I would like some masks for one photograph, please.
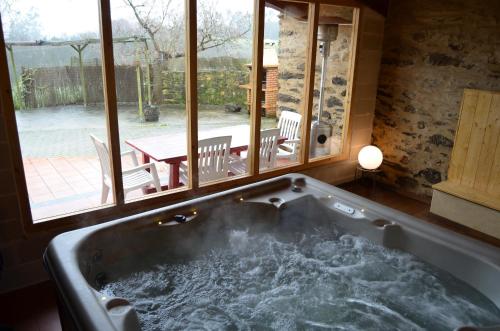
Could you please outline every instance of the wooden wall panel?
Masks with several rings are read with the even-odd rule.
[[[486,206],[500,211],[500,92],[495,92],[475,90],[465,90],[449,169],[447,181],[434,185],[433,188]]]
[[[455,141],[449,168],[448,173],[448,180],[460,183],[460,179],[462,175],[467,155],[469,140],[478,99],[478,91],[472,90],[466,90],[464,93],[464,97],[462,101],[462,105],[459,117],[459,126],[456,132]]]
[[[496,95],[493,95],[490,105],[488,117],[486,121],[486,126],[482,143],[481,150],[478,162],[478,166],[474,183],[474,187],[480,191],[487,191],[489,180],[496,175],[492,171],[496,148],[500,149],[498,144],[500,133],[500,111],[494,111],[500,108],[500,94]]]
[[[494,196],[500,196],[500,120],[498,114],[500,106],[500,93],[494,97],[494,101],[492,105],[493,109],[497,109],[496,114],[497,114],[494,125],[496,133],[492,133],[493,138],[496,134],[497,141],[496,148],[493,158],[493,162],[490,173],[491,178],[488,182],[488,186],[486,192]]]
[[[473,187],[478,166],[478,161],[480,154],[485,132],[487,120],[492,99],[492,94],[480,93],[479,95],[474,117],[472,124],[472,128],[468,144],[467,156],[465,162],[463,173],[461,179],[461,184],[469,187]],[[462,121],[458,124],[461,125]],[[468,126],[468,123],[464,124]]]

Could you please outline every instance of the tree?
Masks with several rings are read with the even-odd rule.
[[[177,9],[183,7],[183,2],[172,0],[123,0],[126,5],[131,9],[138,23],[145,33],[150,39],[158,60],[166,60],[183,57],[185,56],[184,46],[184,15]],[[209,1],[200,1],[198,8],[198,28],[197,35],[198,43],[197,48],[199,52],[218,47],[224,47],[229,46],[241,38],[248,36],[251,27],[251,23],[249,15],[238,13],[223,13],[216,11],[216,3]]]
[[[11,0],[0,0],[0,11],[2,15],[2,21],[4,29],[5,39],[11,41],[27,41],[38,40],[42,38],[39,17],[38,13],[32,8],[27,11],[22,11],[14,8],[15,2]]]

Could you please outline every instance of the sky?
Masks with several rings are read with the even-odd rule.
[[[42,33],[46,38],[59,37],[78,34],[84,32],[98,32],[99,28],[98,13],[98,0],[14,0],[12,5],[14,10],[18,10],[22,13],[32,9],[38,13]],[[230,11],[253,12],[253,0],[211,0],[223,12]],[[111,0],[112,19],[125,19],[135,21],[132,11],[124,4],[123,0]],[[183,10],[183,0],[174,0],[182,10]]]

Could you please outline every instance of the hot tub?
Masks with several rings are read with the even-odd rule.
[[[44,256],[45,264],[58,289],[63,326],[67,329],[89,330],[254,329],[408,330],[500,330],[500,249],[449,231],[303,175],[292,174],[117,220],[61,234],[52,240]]]

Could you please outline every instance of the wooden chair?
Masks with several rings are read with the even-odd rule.
[[[278,146],[278,153],[277,157],[280,159],[288,159],[292,161],[297,160],[298,149],[300,141],[299,134],[301,123],[302,115],[294,112],[288,111],[282,111],[279,119],[278,126],[277,126],[280,130],[280,135],[284,137],[288,137],[286,141]]]
[[[229,169],[228,170],[231,141],[233,137],[229,136],[219,136],[198,141],[198,154],[199,152],[198,162],[199,181],[203,182],[215,180],[227,177]],[[187,162],[182,162],[180,165],[180,172],[179,177],[181,182],[186,185],[188,184],[188,167]]]
[[[143,189],[148,188],[152,184],[155,188],[157,192],[161,192],[161,186],[156,167],[154,163],[148,163],[139,165],[134,151],[122,152],[121,156],[129,155],[131,157],[134,167],[122,171],[123,181],[123,186],[125,197],[128,192],[139,189]],[[102,180],[102,189],[101,202],[102,204],[106,203],[109,192],[112,187],[112,179],[109,153],[106,145],[100,140],[93,135],[90,136],[95,146],[100,161]],[[150,169],[149,173],[146,169]]]
[[[276,158],[278,151],[278,142],[280,135],[280,131],[279,127],[274,129],[262,130],[261,133],[260,145],[259,154],[259,169],[261,170],[270,169],[276,166]],[[231,155],[231,159],[229,164],[229,168],[230,172],[236,175],[243,174],[247,172],[247,165],[248,159],[234,155]]]

